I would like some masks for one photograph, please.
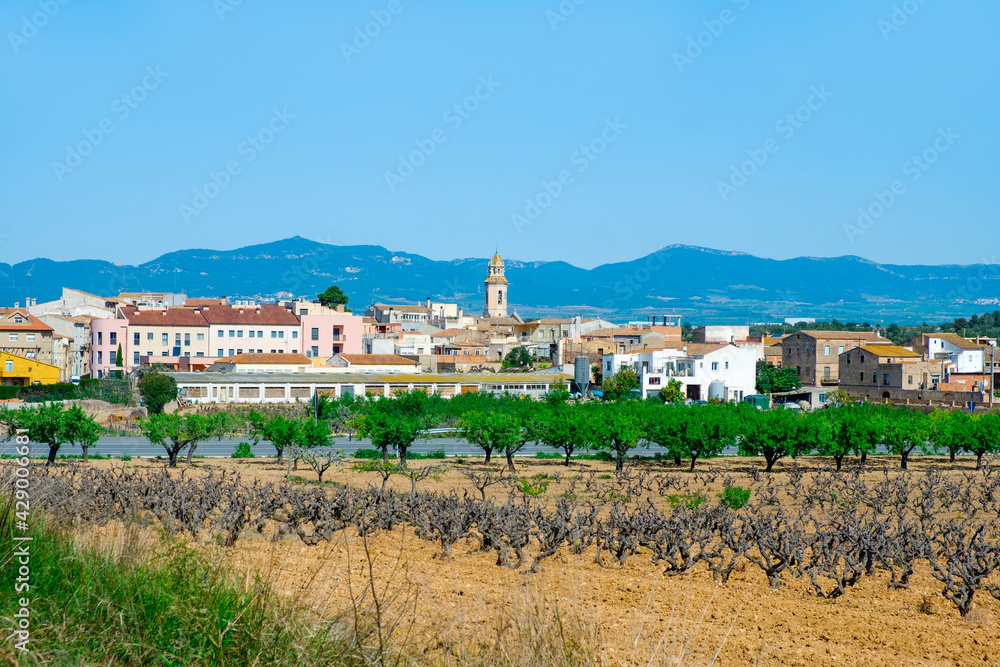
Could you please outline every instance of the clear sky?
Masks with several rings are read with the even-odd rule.
[[[93,258],[136,264],[181,248],[233,248],[297,235],[334,244],[378,244],[439,259],[488,256],[496,246],[505,256],[528,260],[562,260],[585,267],[634,258],[676,242],[777,257],[856,255],[891,263],[976,263],[999,255],[997,174],[1000,5],[989,0],[843,0],[839,2],[559,0],[382,0],[361,2],[230,0],[159,1],[5,0],[0,6],[3,145],[0,154],[0,260]]]

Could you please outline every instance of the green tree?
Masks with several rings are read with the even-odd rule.
[[[723,405],[721,406],[691,406],[688,421],[688,426],[683,443],[683,454],[691,460],[690,470],[693,472],[697,459],[716,457],[721,454],[725,447],[735,440],[735,406]]]
[[[630,366],[622,366],[619,371],[609,378],[605,376],[603,385],[604,397],[607,400],[616,400],[629,397],[633,389],[638,389],[640,385],[640,379],[635,369]]]
[[[801,387],[801,383],[794,368],[790,367],[777,368],[768,364],[764,361],[759,360],[756,369],[757,373],[756,386],[758,392],[764,394],[779,392],[791,391]]]
[[[952,411],[935,410],[929,417],[928,423],[929,429],[929,441],[935,451],[948,451],[950,463],[954,463],[958,453],[965,450],[972,437],[972,432],[974,427],[972,417],[962,410]]]
[[[929,417],[922,413],[904,409],[887,408],[882,410],[878,418],[878,424],[883,436],[884,443],[889,453],[901,456],[900,469],[906,470],[909,456],[914,449],[919,446],[927,451],[931,451],[932,447],[929,443],[931,432]]]
[[[120,343],[119,344],[117,350],[115,361],[115,366],[119,368],[123,368],[123,358],[122,347]]]
[[[828,419],[829,434],[817,444],[818,454],[831,457],[835,460],[837,471],[841,470],[843,459],[849,454],[858,455],[865,459],[869,451],[873,451],[880,440],[880,435],[872,418],[870,408],[858,405],[846,405],[817,414]]]
[[[1000,412],[993,410],[987,413],[974,415],[972,419],[972,427],[969,432],[969,439],[965,449],[976,455],[976,470],[982,469],[982,459],[984,455],[1000,453]]]
[[[799,421],[807,418],[791,410],[779,409],[760,411],[746,403],[735,407],[735,423],[740,435],[738,450],[740,456],[764,456],[766,464],[765,472],[771,472],[775,463],[782,458],[804,454],[803,447],[812,447],[803,437],[809,430]]]
[[[520,369],[525,370],[533,367],[533,360],[529,351],[524,347],[515,347],[505,356],[501,364],[503,369]]]
[[[62,412],[61,419],[62,438],[65,442],[81,446],[84,462],[88,461],[89,448],[97,442],[101,435],[101,427],[91,416],[87,414],[78,406],[73,406]]]
[[[336,285],[332,285],[318,295],[316,301],[324,306],[330,307],[334,307],[338,305],[347,305],[349,301],[349,297]]]
[[[167,453],[170,467],[175,469],[177,462],[177,457],[186,447],[189,451],[189,463],[192,449],[197,443],[210,437],[207,418],[200,415],[185,415],[160,413],[152,415],[140,424],[140,428],[147,439],[154,445],[163,446]]]
[[[547,406],[539,412],[534,421],[536,426],[535,435],[542,444],[563,451],[565,455],[565,465],[569,467],[572,454],[577,450],[585,448],[590,440],[588,415],[579,408],[572,408],[564,404],[555,406]]]
[[[18,417],[17,428],[24,428],[28,431],[27,435],[31,441],[48,445],[49,449],[46,465],[51,465],[55,460],[59,448],[66,442],[62,416],[62,408],[59,404],[41,405],[36,408],[22,408]]]
[[[644,421],[643,430],[648,441],[664,448],[673,459],[675,466],[680,466],[686,453],[686,438],[692,412],[689,408],[669,403],[665,405],[648,407],[644,412]]]
[[[680,403],[685,400],[685,396],[682,383],[678,380],[674,378],[670,378],[666,387],[660,390],[660,398],[666,403]]]
[[[469,442],[482,448],[486,453],[486,462],[488,465],[493,451],[504,452],[507,456],[508,469],[514,471],[514,466],[512,458],[513,453],[522,441],[521,433],[522,425],[516,415],[498,410],[491,412],[469,412],[460,419],[459,424],[463,437]]]
[[[591,431],[591,445],[594,449],[611,451],[615,456],[616,472],[621,472],[628,452],[640,445],[643,437],[642,420],[635,403],[595,406]]]
[[[277,415],[268,419],[260,425],[260,432],[264,439],[270,441],[277,451],[277,464],[282,464],[285,449],[293,447],[300,438],[299,432],[302,422],[285,417],[281,415]]]
[[[433,404],[425,392],[413,391],[391,399],[383,397],[370,403],[352,419],[351,424],[360,436],[370,438],[373,444],[382,451],[384,461],[388,462],[388,451],[391,446],[397,451],[400,459],[400,466],[405,469],[407,464],[406,457],[407,451],[425,429],[429,428],[433,422]]]
[[[150,414],[158,414],[162,412],[166,404],[174,400],[178,394],[177,382],[170,376],[160,373],[148,373],[138,382],[138,389]]]

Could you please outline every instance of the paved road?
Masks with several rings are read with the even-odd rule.
[[[162,447],[152,445],[143,437],[103,437],[90,450],[91,455],[96,454],[119,457],[125,454],[134,458],[145,457],[166,456]],[[443,449],[448,456],[469,456],[482,455],[481,449],[461,439],[455,438],[436,438],[434,439],[415,443],[410,451],[424,454]],[[229,457],[239,443],[247,439],[232,439],[212,440],[199,443],[195,455],[209,457]],[[349,454],[360,448],[373,448],[371,441],[344,437],[335,439],[335,446],[345,450]],[[252,448],[257,456],[274,456],[274,449],[268,442],[263,441]],[[525,456],[534,456],[538,451],[553,452],[552,448],[532,444],[526,446],[518,455]],[[48,456],[48,445],[31,443],[32,456],[41,457]],[[14,454],[14,445],[12,441],[0,442],[0,454]],[[64,445],[60,450],[61,455],[80,454],[80,448]],[[665,450],[658,447],[652,447],[648,450],[638,450],[643,453]]]
[[[162,447],[152,445],[143,437],[102,437],[95,446],[90,449],[90,454],[119,457],[125,454],[134,458],[166,456]],[[448,437],[416,442],[410,451],[423,454],[444,449],[447,456],[481,456],[483,450],[459,438]],[[237,445],[247,439],[232,439],[212,440],[200,443],[196,450],[196,456],[227,458],[233,453]],[[370,440],[349,439],[344,437],[335,439],[335,446],[350,454],[360,448],[374,448]],[[533,456],[540,451],[550,453],[558,450],[530,443],[520,452],[518,456]],[[270,443],[264,441],[253,447],[254,453],[259,456],[274,456],[274,450]],[[647,448],[640,448],[633,453],[640,456],[649,456],[657,452],[666,453],[663,448],[654,445]],[[32,456],[45,457],[48,453],[48,446],[32,442]],[[0,454],[14,455],[14,441],[0,441]],[[80,448],[66,445],[59,450],[61,455],[80,454]],[[738,453],[735,447],[727,447],[723,452],[723,456],[734,456]],[[875,454],[885,454],[884,447],[879,447]]]

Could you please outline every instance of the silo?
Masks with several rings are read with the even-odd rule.
[[[574,367],[574,382],[576,386],[576,391],[585,395],[589,389],[591,369],[589,356],[581,355],[575,358]]]

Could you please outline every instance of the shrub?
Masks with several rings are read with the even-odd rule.
[[[250,444],[246,442],[240,442],[231,456],[231,458],[238,459],[251,458],[255,458],[255,456],[251,450]]]
[[[687,493],[666,495],[666,500],[672,507],[676,507],[677,505],[681,505],[689,510],[696,510],[709,499],[703,491],[699,490],[692,494]]]
[[[747,504],[751,495],[751,489],[739,486],[725,486],[721,494],[718,494],[722,504],[727,507],[734,510],[739,510]]]

